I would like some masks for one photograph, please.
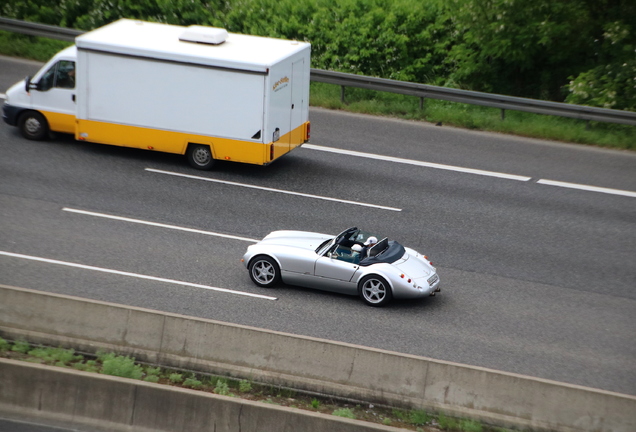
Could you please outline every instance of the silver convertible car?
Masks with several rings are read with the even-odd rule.
[[[407,299],[433,296],[440,291],[440,280],[435,268],[426,256],[387,238],[378,241],[372,234],[352,227],[335,236],[301,231],[274,231],[257,243],[249,246],[241,261],[247,268],[253,282],[260,287],[271,287],[282,281],[288,284],[360,296],[370,306],[383,306],[393,298]]]

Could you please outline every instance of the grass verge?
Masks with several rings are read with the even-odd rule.
[[[348,87],[345,90],[345,103],[341,102],[340,95],[341,88],[337,85],[311,82],[310,105],[320,107],[351,112],[393,117],[477,130],[491,131],[528,137],[627,150],[636,150],[636,127],[623,125],[595,122],[506,110],[503,121],[499,109],[431,99],[426,99],[420,109],[420,99],[416,97]],[[44,62],[50,59],[55,53],[72,43],[67,42],[0,31],[0,54],[36,60]]]
[[[380,115],[471,129],[497,132],[535,138],[552,140],[626,150],[636,150],[636,127],[624,125],[596,122],[586,122],[581,120],[507,110],[502,121],[500,109],[424,98],[423,106],[420,110],[420,99],[416,97],[348,87],[345,90],[345,103],[341,102],[340,95],[341,88],[337,85],[311,82],[310,105],[337,110],[374,115]]]
[[[73,44],[72,42],[69,42],[19,34],[5,31],[0,31],[0,54],[8,56],[17,57],[44,62],[48,61],[52,56],[61,50]],[[0,90],[4,92],[5,88]]]
[[[421,410],[408,410],[395,407],[377,406],[367,403],[354,403],[333,397],[317,396],[274,385],[265,385],[246,380],[238,380],[232,378],[143,364],[130,357],[106,352],[99,352],[95,355],[89,355],[76,352],[72,349],[57,348],[31,344],[26,340],[10,341],[0,338],[0,357],[103,374],[202,391],[254,401],[302,409],[310,411],[391,426],[415,431],[426,432],[446,431],[451,432],[506,432],[507,429],[491,427],[473,420],[460,419],[439,414],[428,413]]]

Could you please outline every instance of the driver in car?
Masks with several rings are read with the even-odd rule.
[[[369,249],[375,245],[378,241],[376,237],[375,236],[371,236],[365,241],[363,246],[358,245],[360,244],[355,244],[352,246],[352,250],[359,253],[360,255],[360,259],[363,259],[367,257]]]

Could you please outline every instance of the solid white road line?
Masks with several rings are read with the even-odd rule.
[[[276,297],[262,295],[216,287],[157,277],[97,267],[74,263],[61,261],[39,257],[13,253],[4,251],[0,251],[0,255],[17,258],[59,265],[112,274],[150,280],[154,281],[198,288],[221,292],[238,295],[268,300],[277,300]]]
[[[414,160],[374,154],[333,148],[308,144],[303,144],[301,148],[348,155],[366,158],[393,162],[431,168],[467,173],[500,178],[521,181],[529,181],[531,177],[508,174],[461,167],[426,162]]]
[[[540,184],[555,186],[559,187],[575,189],[618,195],[630,197],[636,197],[636,192],[607,188],[564,182],[542,179],[541,179],[536,182]]]
[[[309,194],[295,192],[277,189],[258,186],[234,182],[214,179],[191,175],[154,169],[150,168],[145,168],[146,171],[199,180],[249,188],[298,196],[337,202],[386,210],[400,212],[402,209],[390,207],[366,203],[333,198]]]
[[[165,224],[146,221],[142,220],[99,213],[69,208],[62,208],[63,211],[98,217],[134,223],[147,225],[164,228],[177,230],[206,235],[234,239],[254,243],[258,242],[260,240],[218,233],[188,228]]]

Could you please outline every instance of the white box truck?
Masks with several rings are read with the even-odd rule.
[[[185,27],[123,19],[76,37],[74,45],[57,54],[32,78],[28,77],[7,90],[3,113],[4,122],[19,128],[24,137],[37,140],[46,138],[50,132],[73,133],[77,140],[187,155],[188,162],[195,168],[209,169],[217,159],[261,165],[268,164],[309,140],[310,128],[308,117],[310,70],[310,43],[229,33],[223,29],[201,26]]]

